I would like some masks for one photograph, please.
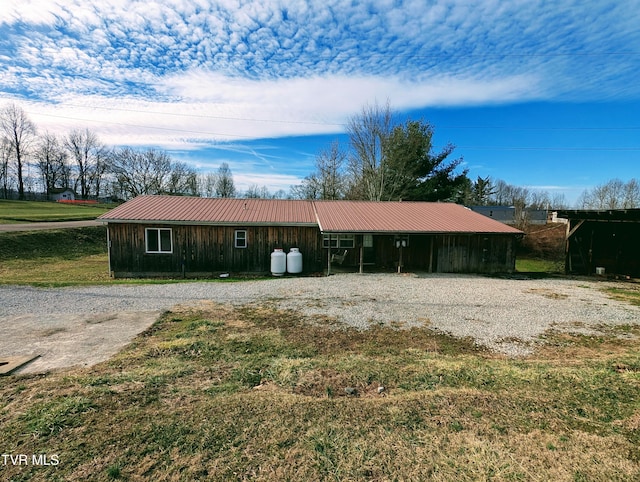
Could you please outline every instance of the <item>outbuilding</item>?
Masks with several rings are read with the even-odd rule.
[[[516,229],[485,217],[457,204],[416,202],[317,201],[293,200],[207,198],[160,196],[139,196],[97,218],[107,224],[110,272],[116,277],[210,277],[223,272],[266,273],[270,271],[270,255],[277,247],[287,252],[297,247],[303,257],[303,273],[331,272],[337,265],[354,267],[362,272],[365,268],[375,270],[415,270],[433,272],[457,272],[480,273],[511,272],[515,269],[516,240],[524,234]]]
[[[62,201],[74,201],[76,198],[75,192],[69,188],[56,188],[50,190],[49,194],[50,200],[59,202]]]
[[[567,219],[565,270],[568,274],[590,275],[595,274],[615,274],[633,277],[640,277],[640,209],[619,209],[615,210],[558,210],[558,217]]]

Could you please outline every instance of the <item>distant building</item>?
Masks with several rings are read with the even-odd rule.
[[[68,188],[58,188],[50,190],[49,196],[50,200],[55,201],[74,201],[76,198],[75,193],[72,189]]]
[[[522,218],[518,219],[517,209],[513,206],[471,206],[470,209],[478,213],[508,225],[524,224],[533,224],[542,225],[546,224],[548,215],[547,210],[539,209],[525,209],[522,213]]]

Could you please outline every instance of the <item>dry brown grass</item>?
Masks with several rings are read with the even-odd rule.
[[[626,302],[635,305],[640,305],[640,284],[636,283],[624,283],[617,287],[610,287],[605,290],[614,300]]]
[[[368,480],[632,480],[640,478],[638,447],[640,420],[637,395],[640,384],[640,361],[636,337],[617,338],[621,331],[633,336],[631,327],[602,335],[602,342],[550,332],[546,345],[530,360],[508,360],[480,350],[468,340],[457,340],[425,328],[406,330],[378,327],[363,331],[339,329],[331,320],[303,319],[298,313],[277,311],[268,306],[231,307],[207,303],[197,308],[179,308],[169,313],[113,359],[89,369],[75,369],[39,376],[18,376],[0,380],[1,445],[5,454],[59,454],[60,464],[54,467],[2,466],[3,476],[11,480]]]

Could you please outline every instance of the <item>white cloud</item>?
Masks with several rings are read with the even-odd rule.
[[[277,190],[282,190],[289,192],[291,186],[300,184],[302,179],[295,176],[274,174],[259,174],[243,173],[237,174],[234,170],[233,173],[234,183],[238,191],[244,192],[253,185],[256,185],[260,187],[266,186],[273,195]]]
[[[51,130],[76,123],[99,131],[107,141],[116,144],[152,144],[188,148],[210,142],[338,132],[345,121],[366,103],[389,100],[395,109],[415,109],[428,106],[457,106],[538,100],[598,98],[639,96],[637,56],[605,56],[597,53],[637,50],[640,40],[637,25],[640,10],[625,2],[609,6],[595,0],[564,0],[547,4],[525,0],[470,2],[454,0],[384,2],[373,0],[346,4],[339,0],[303,2],[272,1],[256,2],[167,0],[163,1],[109,0],[88,3],[83,0],[5,0],[0,11],[0,35],[7,34],[0,48],[0,88],[32,100],[30,110],[42,114],[37,121]]]
[[[25,108],[43,130],[64,133],[73,125],[86,126],[98,133],[106,143],[117,145],[157,145],[165,148],[196,149],[209,142],[232,141],[343,132],[343,124],[365,104],[377,100],[382,103],[388,98],[396,109],[415,108],[432,105],[463,105],[519,99],[536,92],[536,79],[517,77],[492,82],[443,78],[412,82],[391,78],[334,76],[260,81],[225,77],[219,75],[195,72],[159,80],[155,87],[164,98],[180,99],[175,101],[149,101],[129,96],[73,95],[56,95],[55,104],[32,102]],[[68,86],[72,92],[84,80],[78,79]]]

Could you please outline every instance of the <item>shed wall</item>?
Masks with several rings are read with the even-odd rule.
[[[515,238],[512,236],[481,234],[479,235],[443,235],[437,236],[436,245],[437,263],[433,271],[442,272],[475,273],[488,273],[513,272],[515,268]]]
[[[572,219],[568,227],[571,232],[575,227],[575,232],[567,241],[566,272],[574,274],[588,275],[596,273],[596,267],[604,267],[607,274],[619,274],[640,277],[640,222],[621,222],[598,220],[587,220],[582,222],[578,219]]]
[[[117,277],[170,276],[211,276],[221,272],[267,273],[270,269],[270,254],[275,247],[283,248],[287,253],[291,247],[298,247],[303,255],[303,268],[305,273],[322,270],[322,243],[319,231],[316,227],[292,226],[231,226],[140,224],[110,223],[108,227],[110,244],[110,270]],[[145,228],[170,228],[172,232],[173,249],[171,253],[146,253],[145,236]],[[247,248],[238,248],[234,247],[236,230],[246,230]]]

